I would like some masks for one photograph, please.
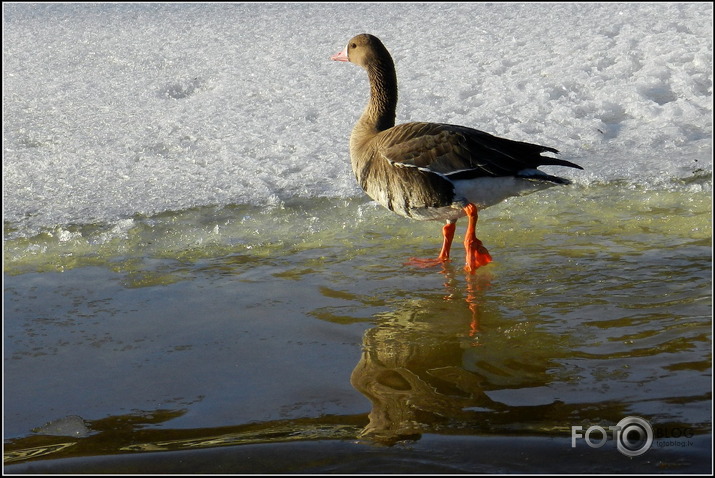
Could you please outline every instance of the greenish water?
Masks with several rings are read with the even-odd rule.
[[[495,260],[472,276],[462,270],[463,252],[456,241],[451,265],[426,269],[403,265],[409,258],[437,256],[441,224],[409,222],[362,200],[319,199],[265,207],[208,207],[126,219],[111,225],[63,226],[31,238],[19,237],[12,224],[5,224],[4,365],[5,389],[5,463],[7,472],[168,472],[393,472],[397,471],[522,472],[704,472],[711,467],[712,263],[712,198],[709,185],[696,182],[647,191],[617,183],[555,189],[495,206],[481,213],[477,232]],[[602,448],[590,448],[582,438],[572,447],[572,426],[611,426],[632,415],[648,419],[656,437],[650,449],[634,459],[621,454],[611,438]],[[88,429],[58,432],[46,423],[76,414]]]

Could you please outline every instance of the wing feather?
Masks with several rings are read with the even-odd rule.
[[[542,153],[559,153],[554,148],[500,138],[481,131],[465,127],[446,124],[430,123],[406,123],[391,128],[378,134],[377,153],[394,166],[415,167],[431,171],[443,175],[457,174],[463,177],[490,177],[513,176],[526,169],[534,169],[542,165],[558,165],[583,169],[574,163],[548,156],[542,156]]]

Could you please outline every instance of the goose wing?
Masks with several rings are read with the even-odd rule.
[[[485,132],[466,127],[446,124],[430,123],[407,123],[393,127],[379,134],[378,145],[378,153],[391,164],[398,167],[415,167],[448,176],[454,175],[462,179],[484,177],[519,176],[522,171],[535,169],[542,165],[557,165],[583,169],[571,162],[547,156],[542,156],[542,153],[559,153],[556,149],[539,145],[500,138]]]

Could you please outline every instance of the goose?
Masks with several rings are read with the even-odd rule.
[[[426,122],[413,122],[395,125],[398,90],[395,66],[389,51],[377,37],[366,33],[352,37],[342,51],[331,56],[331,60],[354,63],[367,71],[370,88],[368,104],[352,130],[349,143],[352,170],[358,183],[370,198],[399,215],[418,220],[438,220],[447,222],[442,228],[443,243],[437,259],[410,259],[411,263],[427,266],[448,262],[457,220],[467,215],[468,223],[464,241],[466,259],[465,270],[470,273],[491,262],[493,258],[475,234],[479,211],[513,196],[523,195],[552,186],[570,184],[569,180],[546,173],[536,168],[543,165],[560,166],[582,169],[578,164],[541,154],[559,152],[554,148],[502,138],[465,126]]]

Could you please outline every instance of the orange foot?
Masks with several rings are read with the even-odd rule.
[[[442,228],[443,240],[442,248],[438,257],[433,259],[410,258],[406,264],[422,268],[429,268],[449,262],[450,251],[456,226],[456,222],[449,222]]]
[[[475,231],[478,218],[478,211],[476,206],[472,204],[468,204],[464,209],[467,214],[469,220],[465,236],[464,243],[466,255],[466,261],[465,270],[471,273],[475,272],[478,268],[492,262],[492,257],[482,243],[476,236]]]
[[[476,271],[479,267],[487,265],[493,260],[491,256],[480,240],[474,237],[468,244],[465,240],[466,260],[465,270],[471,273]]]
[[[419,268],[429,268],[444,264],[444,263],[449,262],[449,259],[433,258],[416,258],[412,257],[404,264],[408,266],[413,266]]]

